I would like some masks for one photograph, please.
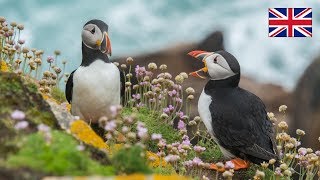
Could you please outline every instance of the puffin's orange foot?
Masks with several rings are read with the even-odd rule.
[[[215,170],[219,172],[224,172],[225,170],[225,168],[221,167],[223,168],[218,168],[216,164],[214,164],[214,163],[210,165],[209,169]]]
[[[247,169],[250,165],[251,164],[247,161],[243,160],[239,158],[235,158],[237,159],[232,159],[231,162],[235,165],[234,170]]]
[[[239,170],[248,168],[250,164],[248,161],[243,160],[239,158],[234,159],[230,160],[234,165],[234,169],[233,167],[234,170]],[[219,172],[224,172],[225,170],[225,168],[223,167],[219,167],[215,164],[211,164],[209,169],[215,170]]]

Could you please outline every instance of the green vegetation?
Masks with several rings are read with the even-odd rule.
[[[26,117],[28,121],[34,124],[38,124],[43,123],[52,127],[58,127],[56,120],[47,103],[38,92],[36,84],[27,79],[26,77],[20,76],[14,73],[10,73],[0,72],[0,93],[1,91],[0,100],[0,119],[10,119],[10,113],[15,110],[20,110],[26,112]]]
[[[213,141],[205,140],[201,139],[197,144],[198,145],[206,148],[206,150],[200,154],[200,157],[203,161],[208,162],[216,162],[222,159],[223,155],[219,148]]]
[[[65,95],[63,91],[57,87],[53,87],[51,90],[51,96],[60,103],[65,102],[66,100]]]
[[[7,163],[10,168],[20,168],[27,167],[37,171],[43,172],[54,175],[71,175],[75,176],[88,175],[113,175],[114,173],[113,167],[109,166],[103,166],[96,162],[90,159],[89,153],[85,151],[79,151],[77,148],[78,142],[71,136],[64,133],[60,131],[52,131],[52,140],[47,141],[42,133],[35,133],[28,136],[26,138],[23,142],[23,146],[18,152],[17,154],[10,155],[7,160]]]
[[[145,152],[140,146],[136,145],[129,148],[121,148],[112,158],[112,164],[115,169],[117,172],[117,174],[130,174],[140,172],[138,173],[143,173],[147,174],[152,173],[152,172],[147,163]]]
[[[173,128],[172,125],[166,124],[165,121],[161,121],[157,114],[153,113],[149,110],[146,108],[141,108],[137,114],[137,119],[139,119],[139,121],[144,122],[150,134],[156,133],[158,134],[162,134],[162,137],[167,140],[167,143],[171,143],[176,142],[181,140],[181,138],[178,131]],[[157,152],[158,148],[156,143],[154,141],[150,141],[148,142],[149,150],[150,150],[154,152]],[[123,115],[129,115],[133,113],[134,112],[132,109],[128,108],[124,108],[123,111]]]
[[[163,166],[165,167],[158,166],[160,167],[156,167],[153,171],[155,174],[168,175],[176,174],[176,173],[175,169],[171,166]]]

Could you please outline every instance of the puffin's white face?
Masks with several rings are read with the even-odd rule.
[[[225,59],[224,58],[224,57],[219,54],[215,53],[212,53],[205,57],[203,61],[205,62],[208,72],[208,73],[213,80],[225,79],[234,75],[236,74],[231,70],[231,69],[229,65]]]
[[[104,35],[98,27],[97,25],[93,24],[88,24],[83,28],[82,33],[82,40],[84,44],[88,47],[92,49],[99,49],[102,41],[103,41],[104,37]]]

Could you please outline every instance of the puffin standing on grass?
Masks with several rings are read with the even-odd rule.
[[[115,105],[120,105],[120,85],[121,87],[120,73],[119,69],[109,60],[108,55],[111,55],[111,45],[108,33],[108,25],[100,20],[91,20],[85,24],[82,31],[82,62],[79,68],[72,72],[66,84],[65,94],[68,101],[72,106],[71,111],[72,115],[78,116],[86,121],[95,123],[98,122],[99,118],[103,116],[110,117],[110,106]]]
[[[208,131],[220,148],[225,158],[230,159],[235,165],[235,170],[242,169],[249,167],[249,161],[258,164],[263,162],[267,162],[271,159],[278,159],[273,126],[267,115],[264,103],[255,95],[243,89],[238,86],[240,79],[240,66],[236,58],[226,51],[209,52],[201,51],[193,51],[188,54],[203,62],[205,67],[189,74],[193,76],[205,79],[199,72],[202,72],[208,75],[210,79],[204,88],[199,98],[198,105],[198,109],[200,116]],[[216,166],[212,164],[211,169],[218,170]]]

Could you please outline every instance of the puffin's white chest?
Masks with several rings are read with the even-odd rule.
[[[199,98],[198,105],[198,111],[201,118],[209,133],[213,136],[214,136],[214,133],[212,127],[212,118],[211,113],[209,109],[209,107],[212,101],[212,98],[203,91],[205,90],[203,90]]]
[[[211,103],[212,103],[212,99],[211,96],[207,95],[203,90],[199,98],[198,105],[198,111],[201,118],[201,119],[215,142],[217,143],[221,151],[227,159],[235,157],[235,156],[223,147],[219,145],[218,139],[217,139],[212,127],[212,118],[211,113],[209,108]]]
[[[110,117],[110,106],[120,104],[120,73],[117,67],[112,63],[106,63],[101,60],[97,60],[86,67],[80,66],[75,72],[73,78],[73,86],[72,109],[72,114],[78,116],[79,116],[87,121],[97,122],[101,116],[105,116]]]

